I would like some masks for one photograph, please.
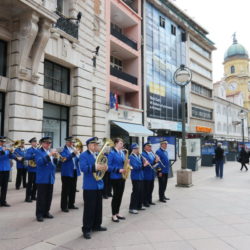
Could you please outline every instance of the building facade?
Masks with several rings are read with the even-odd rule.
[[[234,96],[236,92],[241,92],[243,96],[244,103],[244,107],[247,111],[248,115],[248,126],[250,123],[250,112],[249,114],[250,106],[250,83],[249,60],[249,56],[247,50],[242,45],[238,43],[238,42],[234,33],[233,43],[226,51],[224,57],[224,76],[223,80],[226,84],[226,89],[227,95]],[[249,127],[248,132],[249,134]]]
[[[221,81],[214,84],[214,119],[215,123],[214,136],[215,139],[223,141],[242,141],[242,122],[240,119],[238,114],[242,111],[248,112],[243,106],[244,101],[242,92],[237,92],[230,95],[226,95],[226,82]],[[246,118],[244,121],[244,140],[247,141],[248,139],[248,121]]]
[[[143,127],[142,87],[142,65],[141,61],[142,55],[141,30],[142,12],[140,0],[106,0],[106,18],[107,40],[107,58],[106,65],[108,78],[107,85],[107,121],[107,136],[112,138],[117,137],[121,137],[125,140],[126,144],[130,144],[133,142],[141,142],[143,136],[148,135],[152,135],[152,132]]]
[[[160,136],[168,135],[181,136],[182,126],[181,122],[182,118],[181,99],[180,87],[176,85],[173,79],[174,73],[179,66],[183,64],[190,68],[193,74],[192,88],[190,84],[186,87],[187,126],[186,127],[188,132],[192,134],[198,133],[195,127],[209,127],[212,134],[213,123],[212,84],[212,64],[211,53],[215,48],[212,42],[205,36],[209,33],[195,22],[170,1],[159,1],[149,0],[144,2],[144,95],[144,107],[146,120],[145,123],[153,131]]]
[[[81,1],[71,0],[15,0],[11,1],[3,0],[1,4],[0,19],[0,73],[1,133],[12,139],[28,139],[34,136],[39,138],[43,135],[53,136],[54,147],[61,147],[64,143],[64,138],[68,135],[76,136],[84,141],[87,137],[95,135],[102,138],[105,134],[106,100],[106,52],[105,48],[106,38],[105,9],[103,1],[95,0],[85,0]]]

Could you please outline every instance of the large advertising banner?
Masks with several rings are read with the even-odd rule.
[[[250,152],[250,142],[244,142],[245,148],[247,152]],[[243,142],[239,142],[238,145],[238,152],[240,152],[240,151],[243,146]]]
[[[216,140],[208,140],[204,141],[204,142],[202,146],[202,152],[201,150],[202,155],[214,155],[215,153],[216,144]]]
[[[201,140],[200,138],[196,138],[194,139],[186,139],[187,152],[187,156],[198,157],[202,156],[201,155]],[[181,156],[181,149],[182,143],[182,139],[179,139],[179,156]]]
[[[152,145],[152,149],[155,153],[160,147],[160,142],[166,140],[168,143],[167,150],[169,158],[169,160],[174,161],[176,161],[176,137],[170,136],[166,136],[158,137],[150,136],[152,137],[148,137],[148,143],[149,141]]]

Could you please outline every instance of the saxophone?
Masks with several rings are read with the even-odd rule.
[[[131,169],[134,169],[130,166],[129,162],[129,158],[128,160],[129,153],[127,149],[123,149],[123,150],[125,153],[125,157],[123,169],[126,171],[122,173],[122,176],[124,180],[125,178],[125,181],[128,177],[131,171]]]
[[[104,165],[108,165],[108,159],[105,155],[104,153],[105,153],[107,147],[112,147],[114,143],[113,142],[111,139],[104,138],[103,141],[103,145],[98,154],[96,158],[95,165],[99,164]],[[96,181],[97,181],[101,180],[104,176],[106,171],[104,170],[100,171],[100,170],[98,171],[93,173],[93,175]]]

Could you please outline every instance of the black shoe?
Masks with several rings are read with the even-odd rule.
[[[2,203],[1,206],[4,207],[10,207],[11,205],[6,202],[4,203]]]
[[[118,216],[116,217],[120,220],[124,220],[127,219],[123,216],[116,215]]]
[[[115,222],[119,222],[119,221],[118,217],[117,219],[114,219],[112,216],[112,221]]]
[[[73,205],[74,206],[69,206],[69,209],[79,209],[79,208]]]
[[[149,203],[143,205],[146,207],[150,207]]]
[[[164,197],[164,200],[170,200],[170,198]]]
[[[151,205],[157,205],[153,202],[148,203]]]
[[[90,232],[84,232],[83,235],[84,238],[87,239],[91,239],[91,235]]]
[[[69,211],[69,209],[62,209],[61,208],[62,212],[68,213]]]
[[[165,203],[166,203],[166,200],[162,199],[161,199],[158,201]]]
[[[32,200],[34,200],[34,201],[38,199],[35,197],[33,197]]]
[[[26,197],[25,202],[27,202],[31,203],[33,201],[29,198],[27,198]]]
[[[47,213],[44,217],[44,218],[53,219],[55,217],[49,213]]]
[[[107,195],[103,195],[103,199],[108,199],[109,197]]]
[[[101,226],[97,228],[93,228],[93,231],[107,231],[107,229],[108,228],[104,227]]]
[[[16,190],[20,190],[20,187],[16,187]]]
[[[42,216],[38,216],[40,217],[37,217],[37,221],[39,222],[43,222],[44,220]]]
[[[146,208],[144,207],[140,207],[142,208],[138,208],[138,210],[146,210]]]

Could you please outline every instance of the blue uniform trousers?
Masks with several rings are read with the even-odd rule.
[[[159,199],[162,200],[165,198],[165,192],[167,187],[168,177],[168,173],[162,173],[162,177],[161,178],[158,174],[159,188]]]
[[[133,185],[131,196],[129,209],[131,209],[136,210],[141,209],[143,200],[143,180],[132,180],[132,187]]]
[[[148,204],[152,203],[152,195],[154,187],[154,180],[144,180],[143,183],[144,184],[143,187],[143,194],[144,192],[143,203],[144,205],[148,205]]]
[[[30,200],[28,199],[35,200],[36,198],[37,185],[36,182],[36,172],[28,172],[28,180],[26,188],[26,200]]]

